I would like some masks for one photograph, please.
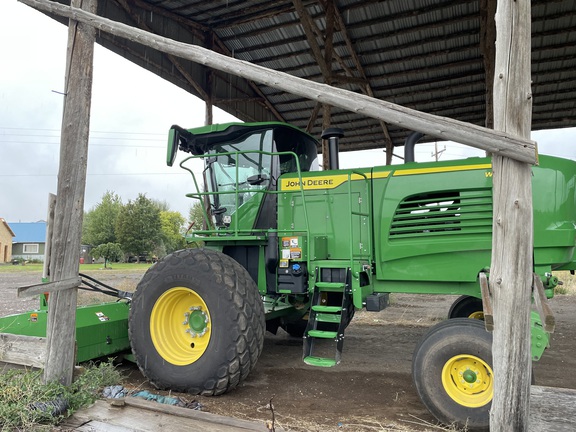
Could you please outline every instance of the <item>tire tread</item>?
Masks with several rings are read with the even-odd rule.
[[[234,388],[246,378],[254,367],[263,349],[265,322],[263,305],[256,285],[244,268],[229,256],[209,249],[186,249],[173,253],[150,268],[141,281],[133,297],[129,322],[129,335],[134,355],[140,369],[153,385],[161,389],[170,388],[175,391],[184,391],[189,393],[210,396],[220,395]],[[131,311],[141,309],[146,301],[151,301],[147,292],[167,275],[189,274],[191,272],[197,274],[202,272],[211,274],[215,282],[224,288],[219,295],[227,297],[233,307],[229,316],[233,323],[233,340],[223,360],[223,367],[218,367],[211,379],[207,379],[200,385],[187,377],[182,377],[181,383],[167,383],[157,365],[147,361],[149,353],[142,352],[141,344],[132,342],[140,338],[135,332],[138,327],[134,321],[144,318]]]

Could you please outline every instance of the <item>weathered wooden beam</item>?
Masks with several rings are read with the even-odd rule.
[[[39,368],[43,368],[45,363],[46,355],[46,339],[41,337],[18,335],[4,333],[0,333],[0,361],[13,364]]]
[[[316,24],[314,25],[313,30],[316,32],[320,39],[324,38],[324,60],[329,70],[329,81],[326,82],[332,85],[332,80],[333,70],[332,61],[334,57],[339,57],[337,53],[334,49],[334,45],[335,17],[335,11],[336,7],[333,2],[329,2],[324,8],[326,13],[326,27],[324,31],[320,30]]]
[[[272,431],[283,432],[283,428],[276,423],[273,428],[271,422],[244,420],[186,408],[146,400],[136,397],[127,397],[122,399],[98,400],[89,407],[75,412],[60,424],[63,429],[81,432],[156,432],[162,430],[167,432],[180,431],[209,432],[268,432]]]
[[[300,22],[306,36],[308,43],[312,50],[313,56],[321,70],[323,82],[332,85],[332,64],[333,48],[334,20],[334,8],[332,7],[327,11],[326,26],[326,32],[324,44],[324,55],[322,55],[322,51],[318,42],[317,37],[321,37],[321,33],[315,22],[311,17],[303,4],[302,0],[292,0],[296,11],[300,18]],[[322,129],[324,130],[331,126],[331,105],[324,103],[321,105],[323,118]],[[329,162],[331,158],[326,140],[323,140],[321,146],[322,150],[323,170],[329,169]]]
[[[405,97],[399,95],[395,98],[400,101],[404,100],[408,103],[413,103],[428,112],[441,112],[445,110],[456,110],[461,113],[463,108],[473,108],[473,112],[476,112],[480,98],[483,98],[485,91],[481,89],[471,91],[463,90],[458,96],[445,101],[430,100],[429,94],[423,93],[419,95],[414,93],[412,99],[408,93]],[[291,105],[305,102],[307,98],[296,98],[277,105],[285,109],[283,111],[288,117],[292,114],[301,112],[301,107]],[[567,93],[573,94],[574,90],[570,89]],[[372,98],[374,93],[367,93],[363,88],[363,93],[368,94],[372,94]]]
[[[493,231],[490,273],[490,287],[493,299],[494,317],[493,348],[494,396],[490,413],[490,430],[524,432],[528,430],[531,372],[530,329],[533,263],[533,230],[532,171],[530,165],[512,159],[500,154],[492,157],[493,177]],[[531,1],[498,0],[496,16],[496,43],[494,97],[494,128],[521,137],[529,137],[531,130]]]
[[[322,54],[322,52],[315,35],[314,28],[316,25],[308,13],[303,4],[302,0],[292,0],[297,13],[300,18],[300,22],[305,34],[310,48],[313,54],[313,56],[322,73],[325,82],[328,82],[331,74],[331,65],[327,63],[325,58]]]
[[[311,132],[313,128],[319,113],[321,107],[321,103],[316,103],[309,118],[305,131],[309,133]]]
[[[48,200],[48,206],[46,228],[46,233],[45,248],[43,268],[42,279],[43,281],[47,281],[49,277],[49,267],[51,259],[52,237],[52,232],[54,224],[54,213],[56,205],[56,195],[49,193]]]
[[[81,233],[87,164],[91,94],[92,89],[93,53],[96,29],[86,24],[72,21],[69,24],[65,90],[60,148],[60,155],[54,227],[52,238],[52,253],[50,265],[50,280],[55,281],[72,279],[78,277]],[[71,385],[75,361],[75,353],[77,288],[54,291],[50,298],[50,306],[48,311],[46,336],[47,338],[44,377],[45,382],[58,381],[65,385]],[[80,5],[92,12],[97,10],[97,0],[73,0],[72,5]]]
[[[576,430],[576,410],[573,409],[576,405],[576,390],[570,389],[545,387],[541,386],[531,386],[530,403],[530,422],[528,432],[572,432]]]
[[[480,0],[480,49],[483,60],[485,74],[486,92],[485,97],[486,115],[485,126],[489,128],[493,128],[493,95],[494,73],[495,51],[496,31],[494,18],[496,9],[497,0]]]
[[[480,271],[479,278],[479,284],[480,282],[482,300],[483,310],[485,329],[490,332],[494,331],[494,322],[492,302],[492,298],[486,273]]]
[[[236,428],[238,431],[247,430],[255,432],[262,432],[271,430],[262,422],[256,422],[199,411],[166,404],[161,404],[135,397],[128,397],[123,399],[127,406],[145,409],[159,414],[164,413],[195,420],[202,420],[210,422],[214,424],[214,428],[219,424]],[[284,429],[275,424],[276,431],[282,432]]]
[[[439,50],[434,52],[415,54],[410,57],[411,61],[419,59],[425,60],[438,58],[440,60],[433,62],[437,67],[439,62],[446,57],[446,54],[468,53],[478,47],[474,43],[466,46],[461,46],[444,50]],[[292,58],[292,57],[310,55],[309,49],[301,49],[292,52],[264,57],[259,57],[258,60],[261,64],[271,61],[279,61]],[[386,61],[386,65],[402,64],[406,64],[406,58],[399,56],[393,56],[396,58],[391,58]],[[368,58],[373,55],[381,56],[385,50],[379,49],[370,49],[362,52],[362,55]],[[365,63],[366,70],[372,65],[381,66],[381,60],[376,60],[375,63]],[[311,62],[292,67],[292,70],[316,64]],[[454,61],[455,64],[466,64],[471,60]],[[338,49],[344,44],[340,43],[333,44]],[[342,60],[349,60],[348,56],[343,56]],[[474,58],[471,63],[476,63],[479,61]],[[397,52],[397,48],[394,48],[393,53]],[[422,68],[420,67],[420,71],[422,74]]]
[[[544,291],[544,287],[541,279],[538,274],[534,273],[533,278],[533,295],[535,307],[539,314],[541,320],[544,326],[544,329],[546,332],[553,333],[555,329],[555,318]]]
[[[55,292],[60,290],[64,290],[68,289],[75,288],[81,285],[82,281],[81,277],[77,277],[64,280],[25,286],[17,288],[17,297],[27,297],[36,295],[41,294],[47,292]]]
[[[353,92],[310,81],[216,53],[201,47],[187,44],[156,35],[71,7],[53,3],[46,0],[20,0],[21,2],[38,9],[89,24],[100,30],[189,60],[272,87],[361,114],[370,117],[379,119],[407,129],[422,132],[442,140],[449,140],[469,145],[495,154],[509,157],[524,162],[537,164],[536,143],[526,138],[522,138],[506,132],[493,130],[444,117],[431,115]]]
[[[327,2],[325,0],[321,1],[324,5],[325,9],[331,5],[340,33],[353,60],[355,66],[361,77],[364,81],[364,83],[361,87],[368,96],[374,97],[374,93],[359,57],[348,33],[347,26],[337,6],[331,2]],[[393,143],[389,133],[387,124],[382,120],[379,121],[380,125],[382,129],[384,145],[386,153],[386,165],[391,165],[393,154]],[[340,59],[341,64],[345,65],[345,62]]]

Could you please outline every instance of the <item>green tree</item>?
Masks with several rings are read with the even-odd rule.
[[[186,244],[183,234],[185,219],[178,211],[161,211],[160,216],[161,221],[162,239],[164,247],[164,254],[168,254],[181,249],[185,248]],[[162,254],[157,254],[160,258]]]
[[[161,201],[156,199],[152,199],[153,204],[158,207],[158,208],[161,212],[164,211],[170,211],[170,208],[166,200]]]
[[[104,268],[108,267],[107,266],[107,262],[112,261],[116,261],[121,258],[123,253],[119,243],[111,243],[102,244],[94,248],[90,252],[91,256],[97,259],[103,257],[105,261],[104,264]]]
[[[203,210],[201,201],[195,200],[193,205],[190,207],[189,212],[188,218],[191,228],[186,228],[194,230],[200,230],[204,229],[205,222]]]
[[[160,211],[154,203],[143,194],[139,194],[136,200],[128,202],[122,209],[118,217],[116,225],[116,233],[118,241],[125,253],[134,255],[138,257],[149,254],[157,248],[161,242],[161,226]]]
[[[118,216],[123,207],[121,198],[113,192],[107,191],[102,197],[102,201],[84,215],[82,240],[83,244],[98,245],[109,243],[113,243],[117,241],[116,236],[115,229]]]

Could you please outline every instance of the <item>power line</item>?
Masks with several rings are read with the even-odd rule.
[[[148,145],[126,144],[106,144],[94,143],[90,140],[88,144],[89,147],[110,147],[133,148],[131,147],[146,149],[144,148],[159,149],[164,149],[167,147],[164,145]],[[5,144],[29,144],[52,145],[50,146],[60,145],[60,142],[33,141],[5,141],[0,139],[0,145]],[[139,140],[133,139],[132,141],[141,141]],[[153,141],[151,140],[145,140],[148,141]],[[125,140],[130,140],[129,138]]]
[[[117,134],[145,135],[152,135],[167,136],[167,133],[165,134],[157,132],[154,133],[150,132],[137,132],[115,131],[106,131],[90,130],[90,133]],[[60,132],[60,129],[54,129],[32,128],[24,128],[6,127],[0,126],[0,130],[5,130],[28,131],[37,131]]]
[[[186,175],[190,177],[190,173],[181,173],[177,172],[171,173],[152,173],[148,172],[146,173],[97,173],[93,174],[89,173],[87,175],[88,177],[95,176],[145,176],[160,175],[167,176],[165,175],[175,176],[173,175],[182,176]],[[4,174],[0,174],[0,177],[57,177],[57,174],[6,174],[2,173]]]
[[[91,139],[114,140],[114,139],[129,140],[154,140],[163,139],[167,134],[144,134],[147,136],[155,136],[158,138],[137,138],[121,136],[117,135],[111,136],[96,136],[93,132],[90,136]],[[0,133],[0,137],[32,137],[55,138],[60,138],[59,134],[55,135],[39,134],[27,134],[5,133]],[[127,133],[124,135],[132,135],[131,133]],[[143,134],[137,134],[140,135],[145,135]]]

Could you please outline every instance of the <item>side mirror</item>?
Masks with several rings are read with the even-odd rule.
[[[175,160],[176,154],[178,149],[179,135],[178,131],[172,127],[169,131],[167,147],[167,155],[166,162],[168,166],[172,166]]]
[[[172,166],[175,160],[176,154],[180,145],[187,146],[189,141],[193,136],[189,131],[177,125],[172,125],[169,131],[167,147],[167,156],[166,161],[168,166]]]

